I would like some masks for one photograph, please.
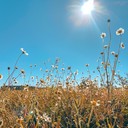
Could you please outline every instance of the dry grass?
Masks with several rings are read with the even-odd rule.
[[[121,90],[123,89],[113,89],[113,97],[111,101],[108,102],[107,91],[108,90],[94,87],[85,88],[68,86],[70,87],[65,88],[59,87],[47,87],[43,89],[37,88],[33,90],[27,89],[29,90],[0,90],[0,124],[1,128],[38,128],[84,128],[88,127],[93,128],[126,128],[128,123],[128,98],[127,100],[128,94],[128,89]]]

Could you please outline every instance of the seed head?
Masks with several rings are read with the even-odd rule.
[[[102,39],[106,37],[106,33],[101,33],[100,37],[102,38]]]
[[[10,70],[10,67],[6,68],[9,70]]]
[[[99,53],[102,55],[105,53],[103,52]]]
[[[71,70],[71,67],[70,66],[66,69]]]
[[[118,54],[115,54],[116,59],[118,56]]]
[[[125,47],[123,41],[120,45],[123,50]]]
[[[97,101],[93,100],[92,102],[91,100],[91,104],[94,106],[100,106],[99,101]]]
[[[25,74],[25,72],[22,68],[21,70],[21,74]]]
[[[119,28],[116,32],[116,35],[120,35],[124,34],[124,29],[123,28]]]
[[[90,65],[88,64],[84,65],[87,67]]]
[[[109,23],[112,21],[109,19],[106,21]]]
[[[19,49],[23,52],[22,53],[26,55],[27,57],[29,55],[23,48]]]
[[[3,79],[3,75],[1,73],[0,76],[0,80]]]
[[[115,55],[115,52],[113,51],[110,53],[113,55]]]
[[[105,50],[107,47],[108,49],[108,45],[104,45]]]

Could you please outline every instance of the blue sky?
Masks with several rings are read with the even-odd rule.
[[[20,53],[20,48],[24,48],[29,54],[29,56],[22,56],[18,64],[19,69],[25,69],[26,72],[29,72],[29,65],[37,64],[37,68],[34,75],[38,75],[40,67],[43,67],[43,63],[50,58],[53,63],[57,56],[62,59],[62,63],[65,63],[65,66],[72,66],[74,70],[77,69],[81,72],[86,72],[85,64],[90,64],[90,70],[92,71],[96,69],[97,65],[96,61],[100,55],[102,45],[100,37],[100,33],[104,32],[108,33],[107,24],[107,19],[110,18],[111,19],[112,41],[112,49],[115,50],[117,45],[119,41],[119,37],[117,37],[115,33],[118,28],[121,27],[125,29],[125,32],[123,36],[123,41],[126,48],[122,52],[120,57],[121,63],[119,67],[122,73],[122,74],[127,72],[128,56],[128,16],[127,18],[128,7],[127,9],[128,4],[127,0],[94,0],[99,5],[92,13],[92,19],[86,16],[82,19],[76,14],[77,9],[73,8],[76,5],[82,5],[83,1],[81,0],[19,0],[1,0],[0,3],[0,55],[0,74],[3,74],[4,78],[0,82],[1,85],[6,79],[7,75],[7,67],[9,66],[13,68],[15,62]],[[109,40],[106,38],[106,42]]]

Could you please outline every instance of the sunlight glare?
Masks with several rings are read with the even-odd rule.
[[[85,2],[81,8],[82,13],[88,15],[92,14],[91,13],[94,9],[94,0],[87,0],[89,1]]]

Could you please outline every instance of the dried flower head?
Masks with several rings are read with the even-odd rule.
[[[66,69],[63,68],[60,70],[64,71]]]
[[[113,55],[115,55],[115,52],[113,51],[110,53]]]
[[[104,63],[105,62],[101,62],[102,66]]]
[[[100,106],[99,101],[97,101],[93,100],[92,102],[91,100],[91,104],[94,106]]]
[[[56,64],[55,69],[58,69],[58,66]]]
[[[106,21],[109,23],[112,21],[109,19]]]
[[[86,82],[86,85],[89,86],[91,84],[88,82]]]
[[[40,79],[40,83],[43,84],[45,84],[45,81],[42,79]]]
[[[29,87],[24,87],[24,91],[29,91]]]
[[[34,80],[34,76],[31,76],[31,79]]]
[[[3,75],[1,73],[0,76],[0,80],[3,79]]]
[[[70,66],[66,69],[71,70],[71,67]]]
[[[88,64],[84,65],[87,67],[90,65]]]
[[[120,35],[124,34],[124,29],[123,28],[119,28],[116,32],[116,35]]]
[[[27,57],[28,55],[28,54],[23,48],[19,49],[23,52],[22,53],[26,55]]]
[[[48,72],[48,69],[46,69],[45,72]]]
[[[99,53],[102,55],[105,53],[103,52]]]
[[[15,79],[14,84],[18,84],[18,81],[16,80]]]
[[[25,72],[22,68],[20,72],[22,73],[20,74],[25,74]]]
[[[123,50],[125,47],[123,41],[120,45]]]
[[[18,69],[17,65],[16,67],[15,65],[15,69]]]
[[[106,37],[106,33],[101,33],[100,37],[102,38],[102,39]]]
[[[10,70],[10,67],[6,68],[9,70]]]
[[[116,59],[118,56],[118,54],[115,54]]]
[[[110,104],[113,102],[109,101],[107,102]]]
[[[69,83],[70,82],[66,81],[66,85],[69,85]]]
[[[107,47],[108,49],[108,45],[104,45],[105,50]]]

